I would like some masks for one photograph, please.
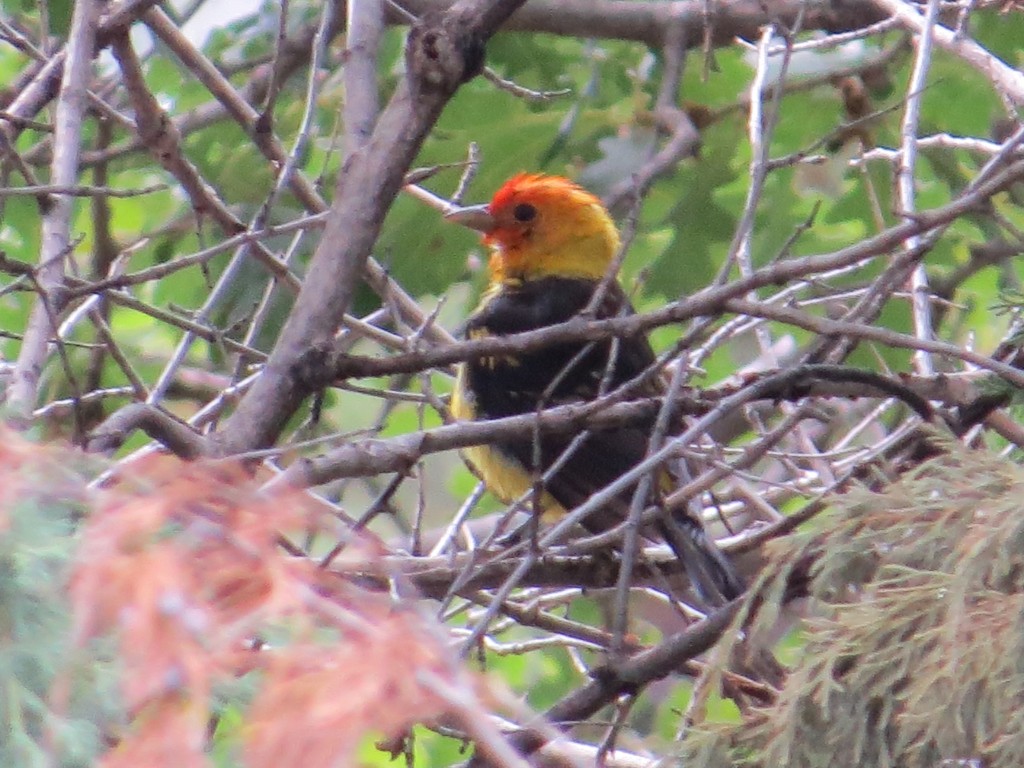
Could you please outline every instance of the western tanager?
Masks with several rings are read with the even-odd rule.
[[[565,178],[521,173],[503,184],[488,205],[459,209],[447,218],[483,232],[483,241],[491,249],[489,287],[465,326],[468,338],[513,334],[565,322],[587,308],[620,249],[620,233],[597,197]],[[460,367],[451,403],[452,414],[459,420],[491,419],[534,412],[540,407],[591,400],[635,377],[656,361],[646,335],[635,335],[618,341],[562,343],[513,357],[497,356],[471,360]],[[547,519],[566,513],[637,465],[647,454],[650,425],[591,432],[544,484],[539,506]],[[492,493],[507,503],[527,493],[570,445],[571,435],[542,435],[538,452],[531,438],[506,439],[464,450],[464,456]],[[654,528],[671,546],[703,599],[712,604],[733,598],[744,588],[728,561],[707,537],[700,522],[682,510],[660,516]],[[588,518],[583,525],[595,532],[609,529],[626,518],[635,484]],[[594,317],[605,318],[634,312],[617,280],[606,281]],[[662,469],[649,503],[657,503],[672,483],[668,468]],[[663,384],[656,376],[640,395],[658,394]]]

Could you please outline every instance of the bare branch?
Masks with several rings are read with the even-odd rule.
[[[906,220],[912,218],[916,210],[915,201],[917,138],[921,99],[930,65],[933,35],[938,21],[938,0],[929,0],[923,33],[917,40],[917,54],[907,92],[906,103],[901,130],[902,138],[900,160],[896,177],[901,213]],[[932,340],[933,334],[929,295],[928,277],[923,264],[918,262],[911,275],[912,303],[915,335],[922,340]],[[915,368],[919,374],[928,375],[934,371],[932,359],[926,350],[917,350],[914,355]],[[920,247],[920,239],[915,235],[906,241],[906,250],[913,251]]]
[[[377,92],[377,53],[384,26],[384,0],[362,0],[347,4],[347,42],[346,59],[344,67],[345,91],[343,118],[345,129],[345,156],[349,157],[365,144],[371,137],[379,109],[379,100]]]
[[[730,44],[736,36],[755,40],[764,24],[779,23],[792,26],[798,15],[804,13],[803,28],[839,32],[851,31],[881,21],[886,17],[874,4],[863,0],[837,5],[823,2],[805,3],[787,1],[772,3],[770,7],[751,0],[711,6],[710,20],[705,13],[705,4],[697,0],[676,0],[671,2],[616,0],[533,0],[509,20],[505,29],[541,32],[584,38],[608,38],[641,42],[654,47],[662,46],[673,28],[681,30],[689,48],[699,46],[703,38],[702,32],[709,21],[713,33],[711,43],[717,46]],[[402,7],[418,16],[448,5],[451,0],[403,0]],[[407,19],[390,10],[388,19],[395,23],[405,23]]]
[[[269,446],[274,439],[308,393],[291,369],[310,344],[321,344],[332,336],[348,306],[384,216],[403,181],[404,174],[443,106],[463,81],[475,75],[482,62],[482,43],[521,2],[510,0],[489,5],[468,0],[455,5],[440,21],[422,23],[411,31],[407,45],[407,74],[379,119],[370,142],[352,157],[339,177],[331,215],[295,307],[278,340],[264,373],[246,394],[218,437],[223,452],[231,453]]]
[[[1004,93],[1018,106],[1024,105],[1024,74],[1010,67],[972,40],[964,36],[957,36],[955,32],[938,24],[929,33],[929,21],[904,0],[873,0],[878,8],[897,19],[904,28],[919,35],[932,34],[936,44],[960,57],[992,82],[997,91]]]
[[[65,299],[61,294],[65,262],[71,247],[70,222],[73,211],[73,198],[62,193],[55,197],[49,210],[43,217],[42,244],[39,269],[34,277],[41,291],[27,326],[7,397],[11,417],[26,426],[35,407],[42,370],[48,355],[48,341],[54,332],[53,317],[63,309]],[[87,91],[99,6],[95,0],[83,0],[74,6],[67,57],[55,121],[55,148],[51,172],[51,183],[59,187],[73,187],[77,179],[82,126],[87,102]],[[19,114],[13,103],[9,108],[12,113]]]

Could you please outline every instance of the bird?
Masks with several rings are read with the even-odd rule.
[[[565,177],[523,172],[505,181],[487,205],[461,207],[447,213],[446,219],[481,232],[483,242],[490,250],[488,287],[464,326],[465,338],[501,337],[564,323],[589,309],[596,320],[635,312],[620,282],[609,275],[621,245],[620,234],[609,212],[596,196]],[[656,356],[645,333],[620,338],[618,342],[565,341],[528,352],[471,359],[460,365],[450,404],[451,415],[458,421],[486,420],[536,412],[539,408],[589,401],[628,382],[655,364]],[[528,493],[559,458],[564,462],[546,477],[536,504],[545,523],[556,520],[635,467],[647,456],[651,427],[647,424],[591,432],[563,458],[574,436],[541,434],[537,452],[534,437],[504,438],[464,449],[462,456],[492,494],[507,504]],[[671,547],[703,602],[716,606],[740,596],[744,583],[695,517],[685,510],[664,510],[652,527]],[[635,483],[585,519],[582,525],[597,534],[625,520],[636,487]],[[648,503],[658,504],[671,485],[670,469],[662,468]],[[635,396],[665,394],[663,379],[653,376]]]

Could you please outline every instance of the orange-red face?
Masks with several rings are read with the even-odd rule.
[[[511,178],[496,192],[487,208],[494,221],[494,227],[485,233],[484,243],[508,251],[515,251],[532,243],[545,244],[564,231],[578,230],[580,214],[595,206],[601,207],[600,200],[574,183],[562,177],[533,174],[520,174]]]
[[[485,233],[484,241],[487,245],[509,252],[522,248],[524,244],[530,241],[537,226],[544,226],[545,213],[543,177],[520,174],[509,180],[496,192],[488,206],[488,211],[493,219],[493,227]],[[550,186],[551,179],[546,179]]]
[[[511,178],[497,191],[488,205],[456,212],[449,218],[484,233],[484,242],[494,250],[491,262],[492,274],[497,278],[560,274],[589,277],[602,276],[618,246],[618,235],[613,223],[598,198],[569,180],[561,177],[536,174],[520,174]]]

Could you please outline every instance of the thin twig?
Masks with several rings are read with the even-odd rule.
[[[910,79],[901,129],[902,140],[899,165],[895,174],[901,214],[905,220],[912,218],[915,212],[915,193],[917,146],[917,138],[922,94],[925,87],[931,60],[933,34],[937,23],[939,0],[929,0],[924,30],[917,38],[917,54]],[[911,272],[912,305],[915,334],[922,340],[933,339],[932,319],[930,310],[928,277],[923,263],[918,263]],[[917,349],[913,357],[916,370],[920,375],[930,375],[935,369],[929,352]],[[921,242],[919,236],[912,236],[906,240],[905,250],[914,251],[920,247]]]

